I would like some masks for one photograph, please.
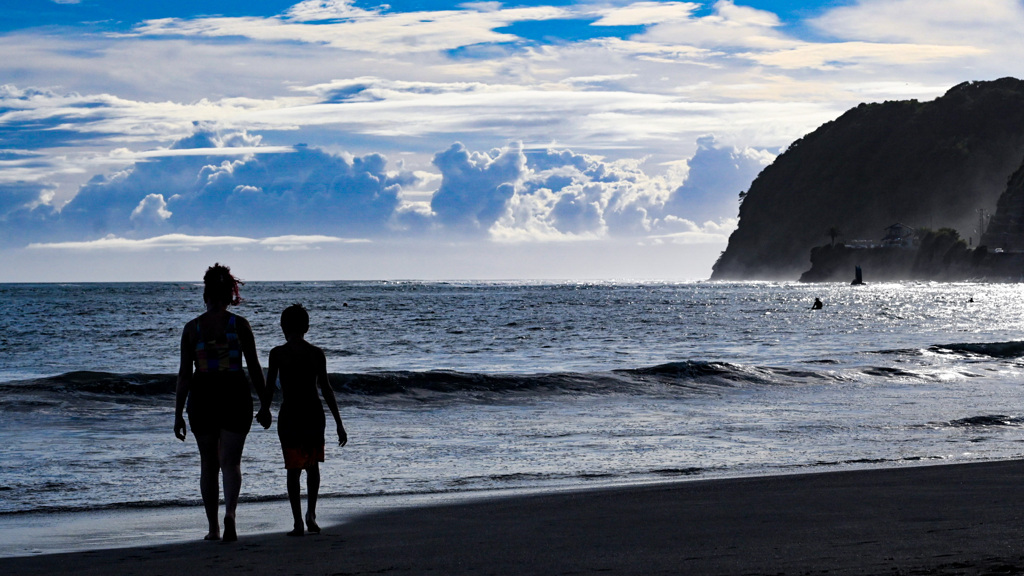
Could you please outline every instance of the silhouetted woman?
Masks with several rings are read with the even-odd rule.
[[[206,540],[217,540],[222,538],[218,521],[219,497],[219,473],[223,475],[225,506],[223,541],[236,541],[235,514],[242,481],[240,465],[245,440],[253,419],[253,407],[250,379],[260,399],[264,397],[265,381],[257,355],[252,329],[245,319],[227,311],[228,306],[240,304],[239,287],[240,281],[231,274],[228,267],[216,264],[207,270],[204,279],[204,299],[207,311],[186,324],[181,337],[180,364],[176,389],[175,436],[183,441],[187,435],[183,411],[187,405],[189,424],[198,444],[201,460],[200,488],[209,524]],[[269,407],[263,402],[257,417],[265,429],[270,425]],[[243,371],[243,357],[249,374],[248,380]]]

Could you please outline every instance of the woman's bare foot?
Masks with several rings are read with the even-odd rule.
[[[307,513],[305,518],[307,530],[312,534],[319,534],[321,531],[320,527],[317,524],[314,517]]]
[[[217,541],[221,539],[220,534],[216,532],[212,531],[202,538],[207,541]]]
[[[294,529],[290,532],[287,533],[287,536],[298,537],[304,535],[304,528],[302,523],[303,522],[299,521],[294,523]]]

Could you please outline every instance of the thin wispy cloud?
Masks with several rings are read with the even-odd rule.
[[[96,240],[76,242],[30,243],[27,248],[33,250],[119,251],[194,251],[202,248],[221,247],[237,248],[248,247],[257,247],[272,250],[302,250],[314,248],[326,244],[351,243],[367,243],[368,239],[347,239],[316,235],[305,236],[297,235],[263,238],[252,238],[232,236],[206,236],[179,234],[169,234],[143,239],[132,239],[110,235]]]
[[[295,152],[295,147],[291,146],[240,146],[236,147],[223,147],[214,149],[206,148],[180,149],[165,149],[134,151],[124,148],[116,149],[109,154],[111,158],[126,160],[143,160],[149,158],[161,158],[191,156],[209,157],[214,156],[250,156],[256,154],[278,154]]]
[[[159,36],[239,37],[268,42],[299,42],[322,45],[342,50],[380,54],[400,54],[449,50],[471,45],[516,42],[520,38],[511,34],[496,32],[495,29],[517,22],[550,20],[569,16],[569,12],[558,7],[512,8],[496,10],[481,10],[474,7],[441,11],[425,11],[402,13],[363,10],[352,6],[349,2],[313,2],[301,3],[281,16],[266,18],[207,18],[187,20],[169,18],[144,22],[128,35]]]
[[[594,11],[601,17],[592,24],[595,26],[625,26],[648,25],[677,21],[683,21],[691,19],[696,11],[701,7],[701,3],[691,2],[637,2],[624,6],[620,6],[598,9]]]
[[[762,64],[787,69],[816,69],[825,71],[836,70],[853,66],[864,68],[876,65],[906,65],[943,62],[970,57],[980,57],[990,53],[988,49],[969,46],[886,43],[846,42],[838,44],[823,45],[819,44],[804,44],[783,50],[758,53],[746,53],[741,55]]]

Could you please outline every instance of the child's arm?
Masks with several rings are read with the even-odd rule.
[[[263,396],[260,398],[261,402],[261,408],[257,415],[257,420],[261,423],[270,416],[270,407],[276,390],[276,386],[278,375],[278,365],[275,350],[271,350],[268,362],[268,369],[266,383]],[[263,426],[266,428],[270,424]]]
[[[336,399],[328,379],[326,364],[326,358],[324,357],[320,365],[318,372],[317,382],[320,387],[321,393],[335,420],[338,433],[339,442],[339,446],[346,446],[348,438],[339,411]]]

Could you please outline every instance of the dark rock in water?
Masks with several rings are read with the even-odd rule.
[[[812,248],[825,242],[831,229],[838,229],[844,239],[880,240],[886,227],[898,221],[914,228],[953,229],[965,238],[978,239],[979,208],[993,214],[1010,176],[1020,166],[1024,153],[1024,81],[1008,78],[992,81],[959,84],[938,99],[924,103],[913,100],[860,105],[793,143],[773,164],[764,169],[751,186],[740,208],[740,223],[715,267],[711,279],[794,279],[809,267],[808,256]],[[1024,198],[1017,199],[1018,214],[1024,215]],[[998,219],[993,218],[993,228],[1001,229]],[[849,268],[845,268],[844,281],[849,281]],[[871,266],[871,279],[877,274]]]
[[[852,285],[862,285],[864,284],[863,280],[862,269],[860,265],[855,266],[855,277],[851,284]]]

